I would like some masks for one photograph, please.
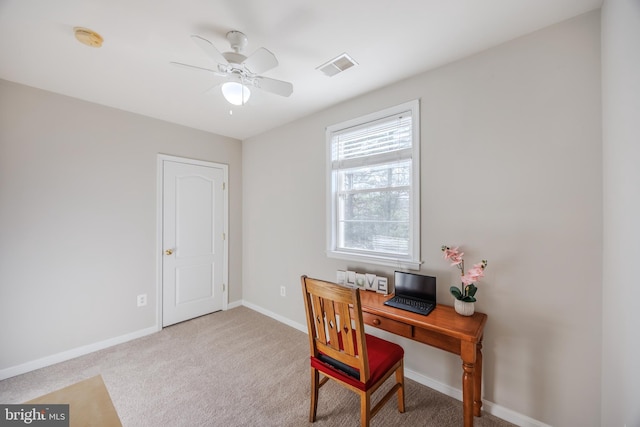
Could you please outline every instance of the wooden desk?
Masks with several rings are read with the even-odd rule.
[[[457,314],[451,306],[438,305],[428,316],[421,315],[383,305],[384,301],[390,297],[368,291],[360,290],[360,296],[364,322],[369,325],[461,356],[463,369],[462,382],[464,422],[464,427],[473,427],[474,416],[481,416],[482,348],[483,329],[487,318],[486,314],[476,312],[473,316],[467,317]]]

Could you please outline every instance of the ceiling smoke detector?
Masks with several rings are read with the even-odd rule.
[[[75,27],[74,30],[75,36],[77,40],[86,45],[92,47],[101,47],[103,42],[103,38],[97,33],[89,29],[81,27]]]

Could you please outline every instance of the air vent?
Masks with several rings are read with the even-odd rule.
[[[343,54],[316,68],[318,70],[330,77],[335,75],[352,67],[355,65],[359,65],[348,54],[344,53]]]

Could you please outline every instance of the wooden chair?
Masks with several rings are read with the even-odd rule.
[[[361,401],[360,410],[362,427],[369,427],[371,419],[392,396],[397,391],[398,406],[399,412],[404,413],[404,388],[403,349],[398,345],[365,333],[359,291],[332,283],[302,276],[301,280],[307,318],[311,357],[311,400],[309,421],[314,423],[316,416],[319,390],[330,378],[358,394]],[[374,392],[395,372],[395,384],[373,408],[371,408],[371,397]],[[319,373],[325,377],[320,381]]]

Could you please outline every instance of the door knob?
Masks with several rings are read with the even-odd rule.
[[[167,249],[166,251],[165,249],[165,254],[167,255],[171,255],[173,254],[173,250],[171,249]]]

